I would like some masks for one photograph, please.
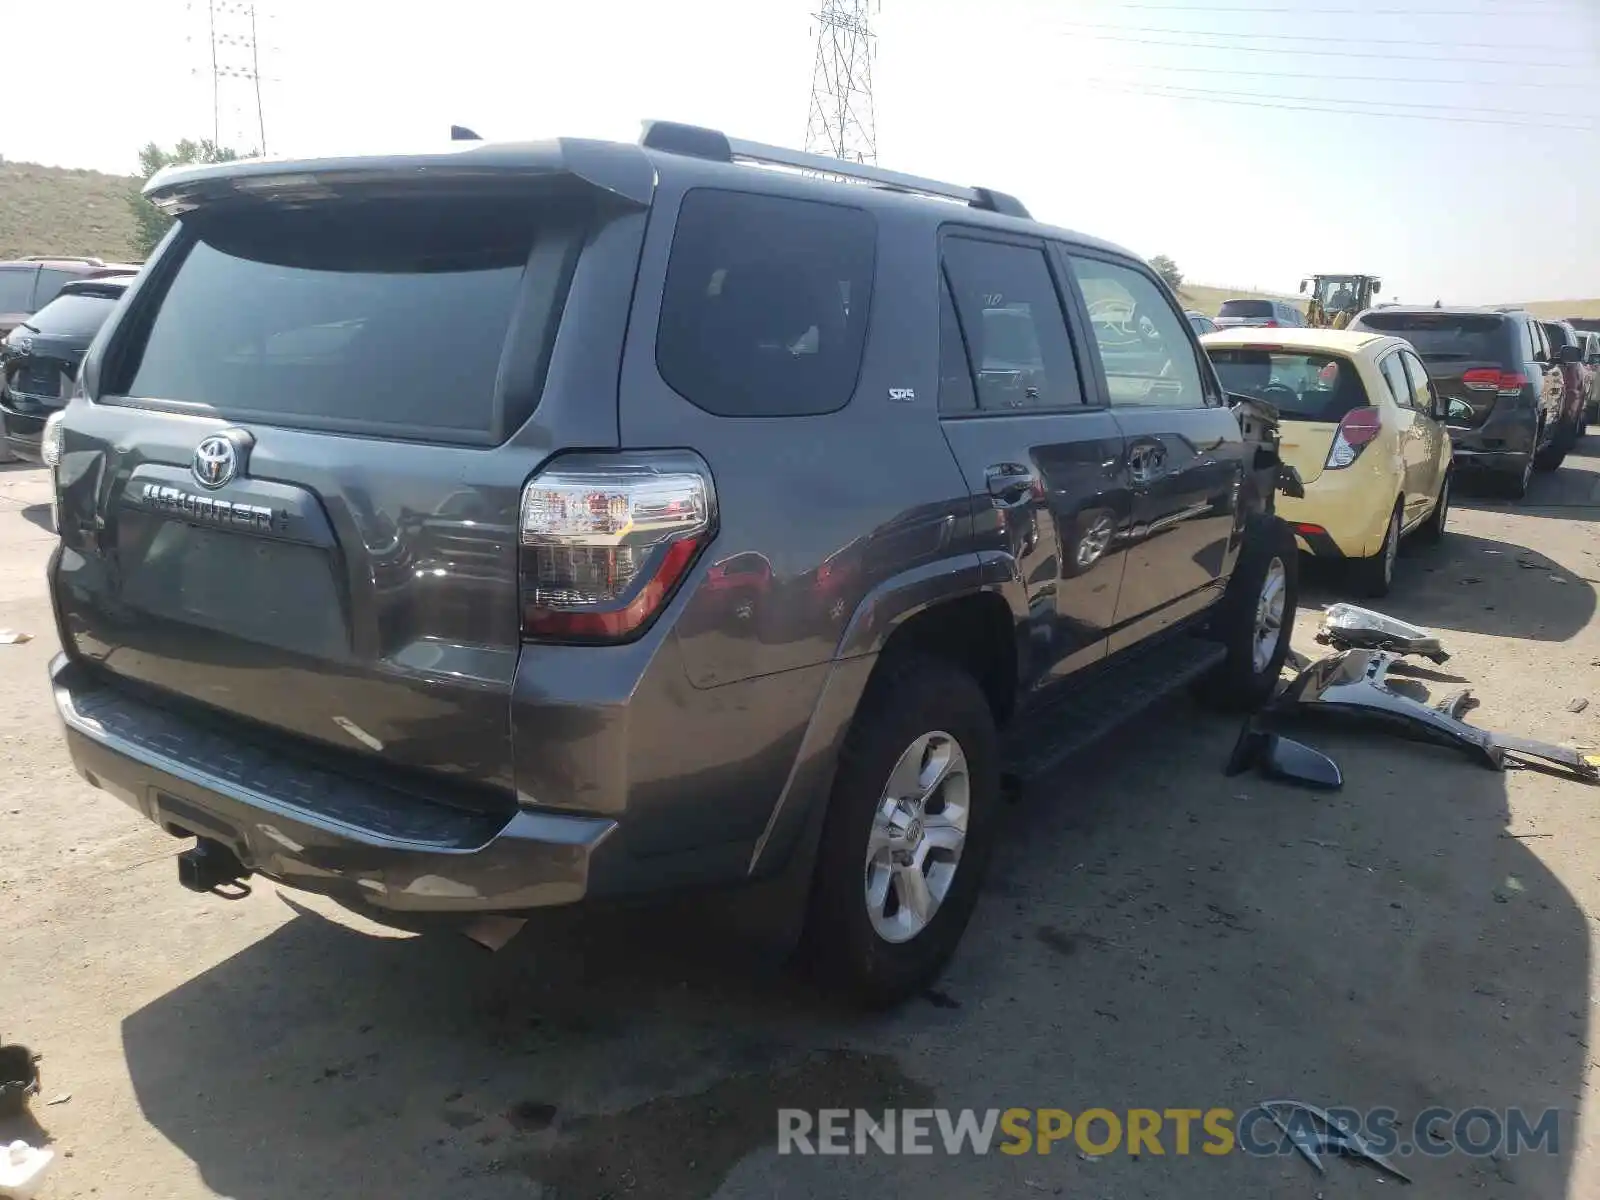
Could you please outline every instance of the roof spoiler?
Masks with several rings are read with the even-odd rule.
[[[718,130],[668,121],[645,121],[639,143],[649,149],[720,162],[742,161],[791,168],[865,183],[885,189],[960,201],[974,208],[1029,220],[1031,214],[1017,198],[988,188],[962,186],[826,156],[812,154],[741,139],[735,139]]]

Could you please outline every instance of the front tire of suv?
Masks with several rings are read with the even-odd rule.
[[[863,1005],[882,1009],[920,992],[936,977],[954,951],[976,905],[999,814],[1000,788],[995,720],[984,692],[969,674],[940,660],[917,656],[886,664],[864,694],[841,755],[817,857],[806,935],[812,956],[827,981]]]
[[[1286,659],[1298,602],[1299,578],[1299,551],[1289,525],[1277,516],[1258,515],[1248,519],[1239,560],[1210,625],[1210,634],[1224,645],[1228,656],[1204,681],[1201,694],[1209,704],[1231,711],[1254,711],[1271,698]]]

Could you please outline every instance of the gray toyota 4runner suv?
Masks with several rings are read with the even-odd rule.
[[[49,670],[79,771],[175,835],[200,840],[180,857],[180,878],[199,890],[255,872],[372,911],[480,914],[787,879],[821,967],[860,998],[889,1003],[926,984],[952,951],[974,907],[997,823],[1004,772],[1026,777],[1185,680],[1234,706],[1260,702],[1279,675],[1297,595],[1295,544],[1270,511],[1277,464],[1271,415],[1249,436],[1170,293],[1133,254],[1034,222],[1014,198],[727,139],[715,131],[655,122],[640,143],[461,144],[441,154],[173,168],[150,181],[148,199],[180,219],[86,357],[77,392],[47,434],[61,540],[49,571],[62,650]]]

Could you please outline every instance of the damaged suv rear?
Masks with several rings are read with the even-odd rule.
[[[180,877],[199,890],[250,872],[386,912],[510,912],[702,885],[779,884],[831,975],[875,1002],[909,995],[949,956],[976,905],[1006,769],[1021,778],[1172,686],[1193,681],[1222,703],[1249,706],[1268,696],[1287,652],[1298,587],[1293,536],[1269,511],[1280,465],[1272,413],[1229,403],[1170,290],[1130,252],[1034,222],[1014,198],[659,124],[636,146],[581,141],[460,147],[443,154],[179,168],[153,179],[146,194],[180,219],[85,359],[71,403],[47,425],[41,451],[54,468],[61,543],[50,572],[62,651],[50,670],[77,768],[175,835],[197,837]]]

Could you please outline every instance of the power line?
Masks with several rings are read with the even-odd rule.
[[[1517,109],[1504,109],[1468,104],[1446,104],[1390,100],[1371,100],[1358,97],[1344,98],[1198,89],[1156,82],[1090,77],[1084,82],[1113,83],[1132,83],[1142,86],[1162,87],[1193,93],[1198,97],[1226,97],[1281,101],[1320,103],[1325,102],[1341,105],[1357,105],[1386,112],[1396,108],[1416,108],[1453,113],[1470,112],[1510,116],[1551,118],[1580,121],[1589,120],[1591,114]],[[1587,125],[1564,128],[1592,128]]]
[[[1565,83],[1546,81],[1513,81],[1474,79],[1450,79],[1409,77],[1402,82],[1409,84],[1425,84],[1451,86],[1476,86],[1571,89],[1589,88],[1589,83]],[[1207,75],[1238,76],[1248,77],[1310,79],[1305,71],[1275,71],[1239,70],[1227,68],[1184,66],[1165,64],[1129,64],[1155,70]],[[1393,75],[1341,75],[1319,77],[1320,81],[1335,82],[1367,82],[1382,83],[1395,82]]]
[[[1228,93],[1175,94],[1171,91],[1158,91],[1148,86],[1134,86],[1116,82],[1102,82],[1102,86],[1129,94],[1215,104],[1375,118],[1466,124],[1493,125],[1545,130],[1570,130],[1592,133],[1594,126],[1560,125],[1489,118],[1433,115],[1421,113],[1382,111],[1334,107],[1330,105],[1285,103],[1241,98],[1228,98]]]
[[[1116,6],[1119,11],[1181,11],[1209,15],[1213,13],[1238,13],[1256,15],[1307,15],[1316,16],[1335,15],[1430,17],[1442,16],[1495,17],[1511,17],[1526,18],[1539,11],[1544,6],[1538,5],[1507,11],[1503,4],[1495,8],[1471,9],[1432,9],[1422,10],[1407,8],[1375,9],[1350,8],[1218,6],[1210,5],[1156,4],[1128,4],[1120,3]]]
[[[1459,55],[1440,56],[1436,55],[1378,54],[1348,51],[1249,46],[1208,45],[1191,42],[1163,41],[1144,38],[1121,37],[1093,33],[1082,35],[1095,40],[1193,50],[1223,51],[1232,53],[1247,52],[1287,55],[1346,58],[1383,61],[1414,61],[1452,63],[1469,62],[1539,68],[1586,69],[1589,64],[1573,63],[1554,63],[1507,59],[1501,56],[1490,57]],[[1198,35],[1191,32],[1187,36],[1229,36],[1225,35]]]
[[[1211,31],[1162,27],[1144,27],[1110,23],[1068,22],[1070,26],[1077,28],[1174,35],[1186,37],[1205,37],[1253,40],[1300,41],[1322,43],[1329,42],[1408,46],[1417,44],[1417,38],[1397,38],[1341,37],[1321,35],[1267,34],[1230,31]],[[1479,49],[1567,51],[1568,47],[1542,44],[1530,44],[1522,43],[1510,45],[1494,42],[1435,42],[1437,46]]]

